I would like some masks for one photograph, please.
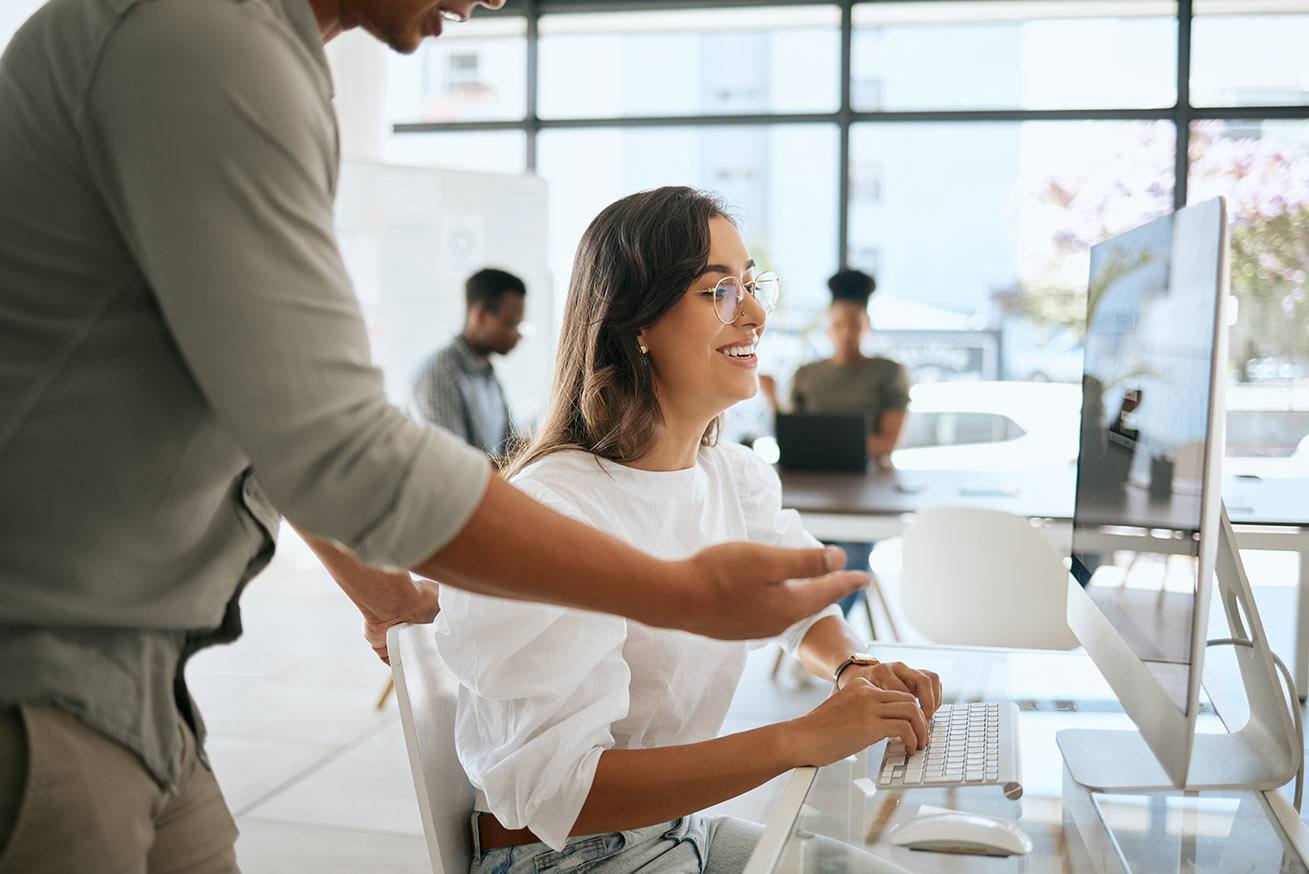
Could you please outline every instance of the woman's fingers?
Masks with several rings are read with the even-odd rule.
[[[884,689],[910,693],[914,691],[894,669],[892,665],[883,663],[875,667],[873,672],[878,684]]]
[[[928,729],[926,719],[915,697],[910,693],[872,687],[869,693],[873,700],[871,707],[871,715],[876,719],[892,719],[904,721],[912,727],[913,735],[908,748],[918,749],[925,746],[928,738]]]
[[[915,732],[912,725],[905,720],[884,718],[877,721],[877,731],[882,737],[891,738],[899,738],[905,744],[905,748],[910,750],[918,748]]]
[[[917,749],[925,747],[929,736],[926,720],[922,711],[916,702],[902,702],[891,704],[885,704],[880,708],[883,718],[891,718],[901,720],[909,724],[913,730],[914,738],[912,748]]]
[[[913,689],[917,696],[926,715],[930,717],[941,703],[937,695],[936,686],[927,672],[917,670],[898,662],[892,666],[897,675]]]
[[[889,688],[903,689],[913,693],[920,703],[926,715],[930,718],[941,704],[939,676],[931,672],[914,669],[901,662],[879,664],[893,680],[887,679],[885,685]],[[889,686],[893,681],[895,686]]]

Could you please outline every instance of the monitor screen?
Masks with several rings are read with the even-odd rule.
[[[1093,247],[1091,256],[1080,447],[1072,547],[1072,573],[1103,614],[1182,712],[1186,711],[1198,575],[1207,453],[1209,447],[1221,251],[1221,223],[1205,209],[1191,209],[1167,216]]]

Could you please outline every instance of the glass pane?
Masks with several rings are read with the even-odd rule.
[[[1197,121],[1191,127],[1189,200],[1194,203],[1220,194],[1227,196],[1230,222],[1232,291],[1235,297],[1230,331],[1231,373],[1235,384],[1227,388],[1228,442],[1227,473],[1266,477],[1309,476],[1309,303],[1306,276],[1309,271],[1309,120],[1303,121]]]
[[[525,134],[520,131],[488,131],[484,132],[416,133],[391,134],[386,145],[385,160],[396,163],[475,171],[520,174],[525,172],[526,157]]]
[[[1305,105],[1309,99],[1309,3],[1304,0],[1197,0],[1194,7],[1191,85],[1191,103],[1196,106],[1238,106]]]
[[[989,413],[957,413],[954,418],[953,442],[957,444],[980,444],[998,442],[1008,439],[1009,426],[1015,424],[1005,416]]]
[[[563,304],[576,245],[587,225],[604,207],[624,195],[662,185],[689,185],[720,194],[740,221],[744,237],[758,263],[780,274],[783,285],[780,309],[820,305],[826,296],[825,279],[836,268],[836,128],[828,125],[779,125],[770,127],[740,126],[565,130],[544,130],[539,137],[539,172],[552,186],[550,264],[560,290],[557,301]]]
[[[1101,0],[1057,0],[1053,2],[986,2],[866,3],[855,6],[851,97],[856,110],[1031,109],[1170,106],[1176,101],[1176,3],[1157,0],[1106,3]]]
[[[851,263],[878,271],[878,289],[871,306],[876,336],[907,329],[936,333],[950,341],[919,349],[919,377],[1079,382],[1081,374],[1081,342],[1089,245],[1168,211],[1172,207],[1173,127],[1165,122],[1085,122],[860,124],[852,130]],[[985,358],[962,353],[997,334],[1003,353],[990,369]]]
[[[386,94],[388,118],[393,122],[447,122],[521,119],[526,112],[526,52],[525,23],[523,18],[493,16],[460,24],[450,24],[439,39],[425,41],[417,52],[407,56],[389,53]]]
[[[811,112],[835,112],[839,101],[839,15],[835,6],[807,6],[704,10],[552,15],[541,18],[539,111],[543,118]]]

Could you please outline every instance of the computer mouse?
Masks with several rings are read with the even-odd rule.
[[[1032,851],[1033,843],[1014,823],[996,818],[959,812],[919,816],[896,823],[888,831],[887,836],[893,844],[917,850],[996,856],[1025,855]]]

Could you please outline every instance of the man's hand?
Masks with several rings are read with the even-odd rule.
[[[873,685],[883,690],[910,693],[917,699],[925,716],[930,719],[940,705],[942,698],[942,685],[939,676],[931,671],[913,669],[901,662],[881,663],[869,666],[852,664],[840,673],[839,688],[843,688],[858,678],[866,679]]]
[[[364,620],[364,636],[373,650],[383,662],[389,665],[389,656],[387,650],[387,630],[392,626],[405,623],[424,624],[432,622],[439,611],[439,588],[436,584],[424,581],[414,581],[414,594],[412,602],[406,605],[397,605],[396,612],[380,615],[361,607]]]
[[[388,627],[403,623],[425,624],[432,622],[439,610],[438,585],[425,581],[414,581],[407,571],[390,571],[364,564],[352,554],[332,543],[297,530],[304,541],[313,551],[342,590],[359,609],[364,619],[364,636],[378,657],[389,665],[386,635]]]
[[[677,580],[675,600],[651,606],[658,610],[651,623],[724,639],[760,639],[776,636],[792,625],[868,584],[867,573],[839,570],[845,566],[845,552],[837,547],[793,549],[742,543],[730,543],[704,549],[691,558],[674,566]]]

